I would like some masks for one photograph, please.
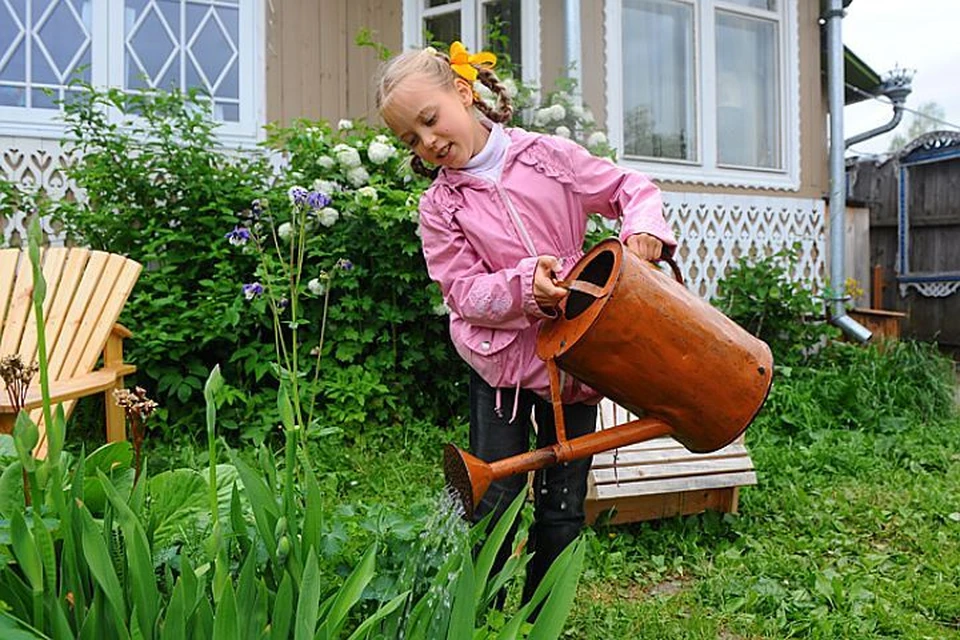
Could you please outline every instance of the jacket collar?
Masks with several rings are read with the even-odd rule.
[[[477,189],[485,189],[495,186],[491,182],[460,170],[442,167],[435,182],[442,182],[454,188],[464,186]],[[539,136],[518,128],[504,128],[510,139],[509,146],[504,163],[504,169],[501,179],[507,172],[507,167],[515,160],[517,155],[536,142]]]

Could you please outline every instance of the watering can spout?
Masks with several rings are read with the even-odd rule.
[[[452,494],[453,499],[463,507],[465,519],[471,519],[476,506],[486,492],[492,480],[492,472],[489,464],[463,451],[452,444],[446,444],[444,448],[444,473],[448,489]]]

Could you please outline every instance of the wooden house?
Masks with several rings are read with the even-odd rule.
[[[677,256],[692,290],[707,299],[715,293],[718,279],[741,254],[769,252],[800,243],[799,275],[820,282],[825,262],[825,195],[828,191],[827,105],[820,2],[807,0],[296,0],[25,0],[0,4],[0,169],[10,179],[44,186],[60,197],[71,190],[60,170],[68,160],[57,142],[63,132],[52,97],[64,97],[68,79],[76,72],[94,84],[136,89],[144,85],[202,86],[210,92],[227,144],[254,144],[261,136],[264,123],[299,118],[375,118],[372,79],[379,62],[375,49],[354,44],[361,32],[393,51],[424,45],[426,31],[440,41],[462,40],[471,51],[483,48],[493,21],[509,38],[510,53],[525,81],[548,90],[560,76],[571,72],[579,82],[583,99],[606,129],[622,163],[651,175],[663,189],[666,216],[681,242]],[[742,474],[719,483],[728,491],[721,501],[691,495],[654,515],[672,515],[711,506],[734,508],[735,486],[755,480],[744,451],[737,467],[718,465],[719,473]],[[848,65],[848,80],[868,91],[880,78]],[[24,212],[0,222],[5,238],[24,231]]]

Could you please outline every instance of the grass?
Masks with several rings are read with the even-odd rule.
[[[602,639],[912,638],[960,638],[960,415],[944,419],[942,379],[922,366],[926,355],[906,344],[888,357],[865,356],[858,352],[841,353],[837,366],[799,373],[771,396],[765,415],[747,431],[747,443],[758,471],[759,485],[742,489],[739,516],[707,514],[647,523],[587,529],[590,553],[563,637],[587,640]],[[344,569],[370,538],[379,538],[390,551],[384,562],[397,566],[427,522],[442,486],[441,445],[445,441],[466,442],[466,427],[447,432],[415,424],[380,436],[369,434],[346,443],[331,437],[313,447],[314,462],[323,479],[323,492],[335,523],[328,539]],[[185,442],[174,446],[155,443],[148,453],[151,466],[202,466],[204,457]],[[840,381],[858,395],[839,394]]]
[[[759,485],[742,490],[740,516],[708,514],[653,523],[594,529],[592,549],[576,606],[568,625],[567,638],[882,638],[960,638],[960,506],[960,418],[941,424],[899,424],[895,432],[827,431],[792,439],[762,431],[749,433],[748,440],[758,471]]]

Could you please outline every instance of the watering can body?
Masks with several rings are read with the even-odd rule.
[[[635,414],[660,418],[670,426],[670,434],[692,452],[711,452],[733,442],[751,422],[765,400],[772,381],[773,361],[769,347],[654,265],[635,257],[616,239],[602,241],[580,260],[568,278],[572,283],[586,282],[600,288],[588,292],[578,291],[574,284],[557,318],[544,322],[538,338],[538,354],[543,360],[555,359],[559,367]]]
[[[463,506],[467,518],[493,480],[669,434],[694,453],[711,452],[728,445],[742,433],[760,410],[772,383],[773,361],[769,347],[685,288],[674,264],[675,279],[629,252],[618,239],[601,241],[579,261],[563,284],[570,290],[555,318],[544,321],[538,334],[537,355],[548,363],[558,444],[487,464],[449,444],[444,450],[444,467],[448,485]],[[565,437],[558,368],[577,378],[642,418],[629,423],[569,440]]]

